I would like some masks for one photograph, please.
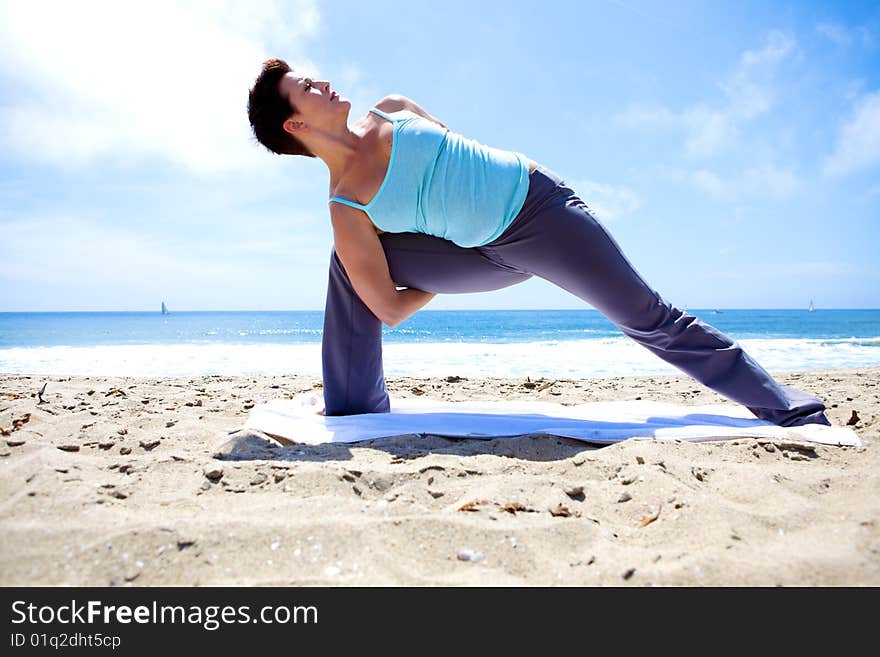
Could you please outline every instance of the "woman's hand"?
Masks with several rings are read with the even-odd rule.
[[[405,288],[401,290],[397,290],[397,296],[394,311],[399,323],[404,321],[420,309],[436,296],[436,294],[413,288]]]

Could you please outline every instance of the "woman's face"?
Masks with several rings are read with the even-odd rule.
[[[285,121],[285,129],[291,132],[299,132],[305,126],[322,127],[338,123],[341,119],[346,122],[351,105],[349,101],[336,94],[328,81],[318,79],[307,76],[300,76],[291,72],[284,76],[279,84],[279,90],[281,94],[286,96],[292,105],[297,108],[297,112]]]

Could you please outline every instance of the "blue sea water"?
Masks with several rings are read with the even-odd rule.
[[[0,313],[0,371],[41,374],[96,374],[142,376],[168,376],[210,374],[305,374],[319,376],[323,312],[317,311],[180,312],[145,312]],[[674,369],[628,338],[596,310],[420,311],[396,328],[383,327],[385,374],[394,376],[548,376],[574,378],[678,373]],[[688,309],[690,313],[735,339],[769,371],[880,366],[880,310],[729,310],[721,311]]]

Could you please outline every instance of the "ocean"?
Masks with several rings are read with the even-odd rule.
[[[52,375],[103,375],[157,377],[204,375],[273,375],[300,374],[320,377],[323,311],[294,311],[184,312],[74,312],[0,313],[0,372]],[[540,377],[563,379],[672,374],[681,373],[627,337],[596,310],[562,310],[420,311],[396,328],[383,327],[383,349],[385,376]],[[692,314],[733,338],[768,371],[880,366],[880,310],[735,310],[687,309]]]

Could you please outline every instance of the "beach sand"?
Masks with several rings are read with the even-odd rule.
[[[229,430],[243,423],[251,405],[321,388],[318,379],[307,377],[191,377],[172,379],[113,377],[0,375],[0,426],[9,434],[0,437],[0,585],[615,585],[880,585],[880,367],[775,374],[776,379],[824,398],[832,424],[843,426],[856,410],[862,447],[808,447],[745,439],[706,443],[629,441],[599,448],[572,440],[535,436],[485,441],[406,436],[347,445],[273,447],[256,452],[257,460],[214,459]],[[545,381],[526,388],[524,379],[387,379],[392,397],[422,396],[446,400],[536,399],[567,403],[638,398],[687,404],[732,403],[686,377],[654,377]],[[46,381],[43,404],[35,394]]]

